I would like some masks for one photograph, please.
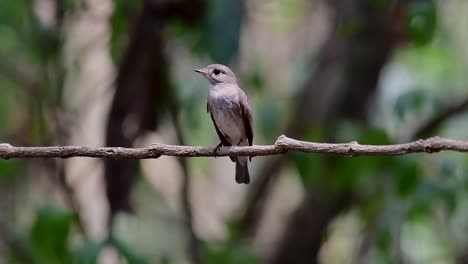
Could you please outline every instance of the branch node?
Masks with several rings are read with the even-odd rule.
[[[162,151],[160,149],[160,144],[151,144],[149,148],[148,149],[148,150],[151,154],[151,158],[155,159],[159,158],[162,154]]]
[[[424,147],[424,151],[428,153],[431,153],[440,152],[440,147],[436,147],[435,142],[441,139],[439,138],[441,137],[432,137],[425,140],[423,140]]]
[[[278,137],[275,143],[275,145],[279,146],[283,146],[287,145],[287,142],[286,142],[288,138],[284,135],[282,135]]]
[[[157,158],[161,157],[162,153],[159,151],[151,150],[152,155],[151,158],[154,159],[159,159]]]
[[[288,147],[288,142],[287,142],[289,138],[288,138],[284,135],[282,135],[278,137],[275,143],[276,148],[280,150],[284,154],[288,152],[288,150],[287,145]]]
[[[347,144],[350,145],[348,150],[346,154],[345,153],[346,157],[354,157],[359,156],[355,153],[355,149],[354,151],[353,146],[355,146],[359,145],[357,141],[352,141]]]

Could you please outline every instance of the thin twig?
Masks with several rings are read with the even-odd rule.
[[[277,140],[274,145],[260,145],[245,147],[222,147],[216,152],[217,156],[266,156],[283,154],[289,151],[295,151],[307,153],[328,154],[332,154],[351,157],[354,156],[394,156],[412,153],[432,153],[444,150],[459,152],[468,152],[468,141],[463,141],[437,137],[433,137],[426,139],[402,144],[388,145],[362,145],[355,141],[348,143],[318,143],[296,140],[282,135]],[[0,158],[6,159],[15,158],[61,158],[82,157],[116,159],[155,159],[161,156],[194,157],[214,157],[214,147],[191,146],[160,144],[154,144],[148,147],[140,148],[104,147],[70,146],[28,147],[16,147],[4,143],[0,145]]]

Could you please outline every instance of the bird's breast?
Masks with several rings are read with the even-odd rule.
[[[212,88],[209,93],[208,100],[210,111],[213,116],[217,125],[221,132],[229,137],[229,141],[234,145],[238,145],[240,141],[241,141],[247,137],[244,136],[245,132],[242,116],[242,113],[238,101],[238,97],[236,93],[231,92],[228,90],[220,91]]]

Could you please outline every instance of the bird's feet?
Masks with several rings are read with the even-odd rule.
[[[214,157],[217,158],[217,152],[219,149],[219,148],[223,146],[223,145],[224,144],[220,143],[214,148],[213,153]]]

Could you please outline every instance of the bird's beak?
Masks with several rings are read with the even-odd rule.
[[[195,72],[205,75],[206,74],[205,69],[194,69]]]

